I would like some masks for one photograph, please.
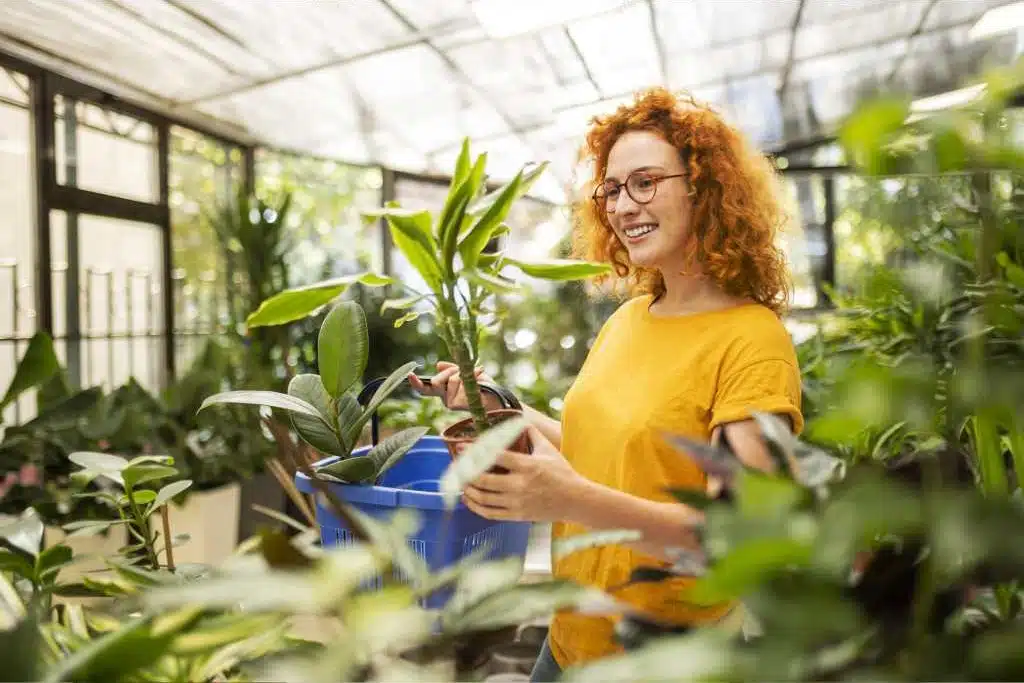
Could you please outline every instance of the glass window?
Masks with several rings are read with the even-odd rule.
[[[70,216],[62,211],[52,211],[50,216],[53,278],[54,330],[58,356],[71,370],[77,365],[81,386],[102,386],[109,391],[133,378],[149,391],[158,391],[165,385],[163,292],[164,280],[161,231],[158,226],[89,215]],[[68,264],[69,225],[76,230],[79,262],[77,292],[69,293]],[[69,294],[77,298],[78,330],[68,319]]]
[[[82,101],[74,101],[59,95],[55,97],[55,147],[57,180],[59,184],[150,203],[159,201],[157,139],[156,128],[149,123]]]
[[[176,369],[185,369],[201,349],[206,337],[223,331],[228,322],[228,303],[229,287],[225,275],[224,253],[214,230],[203,214],[235,196],[243,175],[241,150],[191,130],[174,126],[170,131],[169,195],[172,235],[175,343]]]
[[[0,204],[3,208],[3,227],[0,231],[0,392],[4,391],[13,377],[16,365],[36,328],[35,272],[34,167],[32,149],[31,115],[29,109],[29,81],[25,75],[0,69]],[[3,423],[19,423],[31,418],[35,411],[35,396],[23,398],[5,410],[2,416]]]

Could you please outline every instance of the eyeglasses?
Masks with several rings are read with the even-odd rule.
[[[635,171],[628,176],[624,182],[607,181],[596,188],[593,194],[593,199],[599,208],[609,213],[614,213],[621,189],[625,187],[628,196],[638,204],[647,204],[654,199],[659,183],[665,180],[685,176],[685,174],[677,174],[658,176],[642,171]]]

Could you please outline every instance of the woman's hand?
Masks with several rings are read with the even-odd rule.
[[[581,490],[585,489],[589,482],[574,470],[565,458],[541,433],[535,426],[531,425],[526,428],[532,444],[532,454],[526,454],[508,451],[501,454],[495,464],[508,469],[507,473],[484,473],[464,490],[463,501],[474,512],[488,519],[540,522],[555,522],[571,518],[569,509]]]
[[[409,374],[409,383],[420,395],[440,397],[448,409],[455,410],[468,410],[468,402],[457,364],[441,360],[437,365],[438,373],[432,377],[429,384],[424,383],[414,374]],[[482,369],[478,368],[474,371],[478,382],[493,383],[493,379],[484,373]],[[496,409],[501,405],[492,406],[488,400],[489,394],[484,394],[485,406],[489,409]]]

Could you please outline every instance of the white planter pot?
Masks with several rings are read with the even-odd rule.
[[[189,533],[190,539],[182,545],[173,548],[173,558],[176,565],[192,563],[219,565],[231,555],[237,547],[240,503],[240,484],[234,483],[215,489],[190,494],[183,506],[171,504],[168,508],[172,536]],[[163,533],[162,524],[157,517],[156,528]]]

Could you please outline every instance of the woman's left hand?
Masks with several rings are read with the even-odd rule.
[[[532,445],[532,453],[528,454],[506,451],[499,456],[495,464],[508,469],[507,473],[484,473],[464,490],[463,501],[474,512],[488,519],[537,522],[552,522],[565,520],[569,517],[568,510],[576,494],[586,483],[586,479],[576,472],[560,452],[531,424],[527,429]]]

